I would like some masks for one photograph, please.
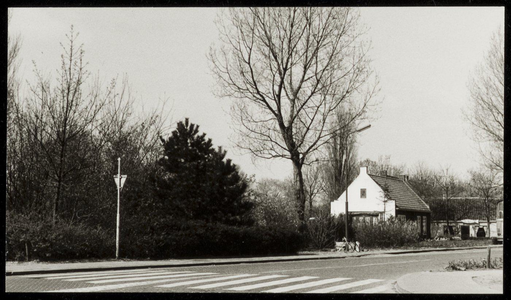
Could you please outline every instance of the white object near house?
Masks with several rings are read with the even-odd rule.
[[[417,195],[408,182],[407,176],[393,177],[395,176],[381,176],[369,174],[367,167],[361,167],[358,177],[349,185],[348,190],[349,215],[355,220],[368,222],[372,223],[387,220],[392,216],[396,218],[416,221],[420,223],[421,233],[425,236],[430,236],[430,221],[431,212],[428,205]],[[331,215],[345,214],[346,191],[339,198],[331,202]]]

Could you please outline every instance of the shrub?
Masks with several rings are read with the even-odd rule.
[[[255,226],[232,226],[216,223],[207,223],[200,221],[176,223],[177,222],[169,219],[167,224],[159,228],[153,228],[150,235],[137,234],[132,236],[130,240],[126,242],[130,247],[122,254],[132,258],[144,258],[161,259],[175,257],[224,256],[263,255],[296,253],[303,245],[303,238],[297,231],[286,228]],[[144,238],[136,238],[140,235]]]
[[[8,213],[6,220],[7,230],[6,234],[7,242],[7,259],[19,261],[22,260],[39,260],[44,261],[93,258],[100,258],[113,257],[115,254],[115,235],[106,231],[99,227],[93,228],[87,226],[79,223],[71,223],[60,220],[53,227],[50,221],[43,219],[31,214],[28,215]]]
[[[345,238],[345,219],[343,214],[336,216],[331,216],[329,212],[320,210],[311,213],[312,218],[308,220],[306,234],[308,248],[315,249],[333,248],[335,245],[335,241],[341,241],[344,236]],[[351,218],[348,220],[349,224],[348,232],[349,237],[354,237],[355,232],[353,228]]]
[[[356,240],[360,242],[363,247],[380,247],[384,248],[397,247],[419,242],[420,238],[419,229],[416,223],[412,221],[403,221],[392,218],[384,222],[380,222],[372,225],[365,222],[355,222],[353,226],[355,233]]]
[[[479,260],[470,259],[468,260],[459,260],[449,261],[448,266],[444,269],[455,271],[463,271],[473,269],[477,269],[486,268],[487,266],[487,260],[483,258]],[[491,268],[495,268],[498,269],[503,267],[503,259],[502,257],[498,257],[491,260]]]

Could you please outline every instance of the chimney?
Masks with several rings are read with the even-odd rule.
[[[382,176],[387,177],[388,175],[387,170],[383,170],[382,172]]]
[[[403,181],[408,182],[409,176],[407,175],[401,175],[399,176]]]
[[[360,167],[360,174],[368,174],[368,167],[366,166],[362,166],[364,167]]]

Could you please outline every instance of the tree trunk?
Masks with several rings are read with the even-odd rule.
[[[300,224],[300,231],[304,230],[303,225],[305,225],[305,204],[306,200],[304,188],[304,181],[302,171],[302,167],[303,165],[299,159],[294,158],[292,159],[293,165],[294,184],[295,192],[296,206],[298,217]]]

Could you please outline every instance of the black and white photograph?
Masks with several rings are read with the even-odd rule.
[[[50,293],[56,296],[137,293],[165,296],[223,294],[257,297],[265,295],[332,294],[384,295],[399,294],[504,294],[504,77],[505,6],[465,6],[340,6],[76,7],[11,6],[6,9],[7,41],[5,280],[6,294]]]

